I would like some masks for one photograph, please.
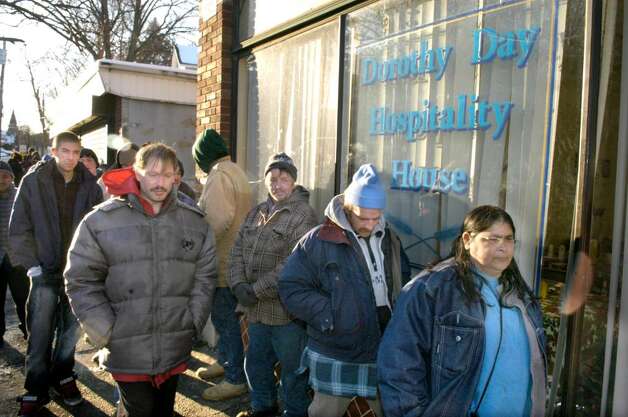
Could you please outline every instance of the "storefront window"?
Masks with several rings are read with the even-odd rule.
[[[552,373],[552,403],[553,415],[568,416],[600,416],[611,415],[614,372],[616,357],[618,322],[616,318],[619,305],[615,296],[621,271],[623,239],[622,220],[626,215],[621,202],[614,197],[617,187],[625,187],[626,178],[618,174],[618,165],[623,162],[618,155],[619,136],[620,95],[622,79],[622,52],[623,1],[605,1],[602,10],[604,24],[599,35],[603,51],[599,60],[595,58],[592,64],[599,67],[599,91],[597,107],[597,130],[594,134],[594,163],[584,172],[578,172],[579,162],[584,156],[580,144],[583,60],[588,52],[585,47],[585,1],[570,1],[567,5],[564,49],[553,166],[553,172],[548,212],[548,224],[542,270],[541,301],[545,314],[544,327],[548,337],[549,357],[549,368]],[[573,229],[576,209],[583,206],[591,206],[590,230],[585,234],[590,237],[586,245],[573,245]],[[593,177],[590,201],[575,199],[580,174]],[[569,253],[578,246],[589,247],[586,253]]]
[[[333,0],[301,0],[297,1],[291,0],[247,0],[241,1],[240,12],[240,18],[239,39],[242,41],[269,30],[290,20],[294,19],[320,7],[333,2]]]
[[[446,256],[466,212],[482,203],[502,206],[511,214],[517,227],[518,246],[516,256],[524,277],[534,286],[541,253],[538,247],[544,233],[548,169],[552,149],[554,85],[558,71],[556,63],[559,54],[557,2],[537,1],[490,2],[450,1],[390,1],[380,2],[348,15],[346,33],[345,118],[348,146],[345,162],[351,174],[361,163],[372,162],[382,172],[388,186],[387,219],[400,231],[404,246],[415,268],[421,268],[437,258]]]
[[[264,170],[267,159],[276,152],[285,152],[292,157],[298,169],[298,183],[303,185],[311,192],[310,203],[320,214],[333,195],[334,187],[338,100],[339,46],[338,41],[339,25],[337,21],[323,25],[274,45],[253,52],[248,58],[240,60],[238,128],[238,160],[244,162],[250,178],[258,179],[254,190],[257,202],[267,197],[263,182]]]

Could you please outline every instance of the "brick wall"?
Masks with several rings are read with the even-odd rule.
[[[199,29],[201,36],[199,45],[197,99],[197,119],[196,128],[197,134],[207,128],[212,128],[219,132],[229,144],[232,130],[230,112],[231,114],[232,62],[231,56],[233,33],[233,21],[232,17],[233,5],[231,0],[200,0],[201,17],[199,25]]]

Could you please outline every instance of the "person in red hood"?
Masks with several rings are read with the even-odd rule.
[[[175,151],[166,145],[156,143],[140,148],[132,167],[109,171],[103,175],[103,181],[112,197],[89,213],[79,225],[69,252],[65,276],[67,293],[73,310],[93,345],[106,351],[101,365],[111,373],[120,391],[118,416],[139,417],[172,416],[179,373],[186,371],[195,335],[200,337],[211,307],[216,278],[215,244],[213,234],[201,210],[179,201],[173,186],[177,161]]]

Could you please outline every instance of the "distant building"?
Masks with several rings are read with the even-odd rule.
[[[11,135],[14,139],[17,134],[18,130],[17,120],[16,119],[15,113],[13,110],[12,113],[9,124],[7,132],[7,135]]]
[[[13,110],[8,127],[7,131],[2,131],[2,145],[10,145],[11,147],[15,145],[15,142],[18,131],[17,121],[16,120],[15,113]]]
[[[174,146],[190,177],[194,172],[191,151],[195,136],[196,71],[191,69],[135,63],[105,59],[95,62],[70,85],[51,106],[51,137],[64,130],[70,130],[81,136],[83,146],[93,149],[101,160],[108,164],[113,163],[117,149],[122,146],[119,133],[140,146],[146,142],[161,142]]]
[[[185,45],[175,44],[173,48],[172,67],[180,69],[196,70],[198,61],[198,47],[194,45]]]

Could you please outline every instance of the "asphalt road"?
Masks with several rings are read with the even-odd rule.
[[[78,375],[79,387],[85,399],[83,403],[75,407],[67,407],[60,401],[53,399],[41,413],[42,417],[56,416],[107,417],[115,415],[113,398],[114,382],[108,373],[99,369],[90,359],[96,351],[81,338],[76,349],[76,363],[75,370]],[[232,417],[242,410],[247,409],[249,402],[248,394],[226,402],[211,402],[201,399],[201,393],[209,384],[195,377],[194,370],[214,360],[210,356],[214,352],[206,345],[195,347],[189,369],[180,377],[175,408],[175,416]],[[16,416],[18,411],[17,396],[23,394],[24,372],[24,357],[27,345],[17,326],[17,319],[12,300],[8,291],[5,307],[7,330],[4,337],[5,343],[4,348],[0,348],[0,417]],[[218,378],[215,383],[221,382]]]

